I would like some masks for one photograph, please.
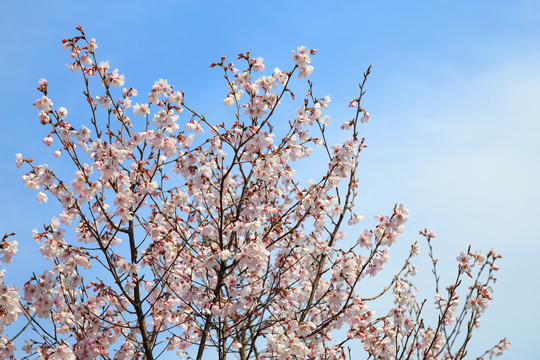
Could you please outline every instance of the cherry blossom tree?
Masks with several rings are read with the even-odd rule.
[[[400,235],[409,216],[404,205],[395,205],[386,215],[378,214],[373,228],[359,229],[362,216],[356,212],[359,156],[365,145],[360,129],[371,117],[361,104],[370,67],[359,85],[359,95],[350,102],[352,117],[341,125],[344,142],[332,145],[326,139],[331,120],[324,113],[330,102],[330,95],[319,97],[307,79],[308,91],[290,120],[276,119],[276,109],[283,101],[296,101],[289,82],[293,77],[306,78],[314,71],[310,60],[317,50],[300,47],[293,53],[290,71],[276,69],[264,76],[264,60],[249,53],[238,53],[239,69],[225,59],[210,65],[225,75],[224,105],[230,107],[231,119],[217,124],[192,108],[183,93],[162,79],[155,82],[147,97],[138,98],[138,91],[125,84],[124,74],[96,58],[97,44],[78,26],[78,35],[61,42],[73,60],[67,68],[82,77],[90,118],[86,124],[70,120],[66,107],[56,107],[48,94],[47,80],[39,80],[40,98],[34,102],[40,122],[46,130],[43,143],[75,171],[72,178],[62,180],[54,170],[18,153],[15,165],[27,168],[22,180],[28,188],[37,191],[37,202],[58,201],[63,211],[32,235],[43,257],[50,260],[50,270],[32,276],[21,290],[4,282],[5,270],[0,271],[0,358],[73,359],[157,359],[169,352],[190,358],[289,359],[350,359],[350,345],[357,343],[355,358],[392,359],[464,359],[474,329],[492,299],[492,285],[500,256],[493,250],[486,254],[469,250],[460,254],[454,283],[444,288],[440,281],[432,246],[436,234],[424,229],[419,234],[427,244],[435,278],[435,294],[433,300],[418,300],[413,280],[419,270],[412,258],[420,253],[418,242],[413,242],[398,271],[370,296],[358,290],[361,280],[378,275],[390,258],[390,250]],[[320,179],[305,184],[295,175],[295,163],[316,151],[325,173]],[[9,263],[16,254],[18,243],[7,233],[0,242],[0,262]],[[510,344],[503,339],[479,358],[499,356]],[[384,295],[394,298],[393,305],[378,315],[373,309]]]

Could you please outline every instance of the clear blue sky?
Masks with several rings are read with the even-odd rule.
[[[232,59],[236,53],[248,50],[264,59],[268,67],[288,68],[291,50],[302,44],[320,50],[313,60],[315,90],[322,96],[332,94],[329,115],[339,123],[349,118],[348,101],[357,95],[357,84],[369,63],[374,67],[368,83],[364,106],[371,114],[371,123],[363,129],[369,147],[362,157],[362,180],[359,207],[368,220],[379,210],[389,210],[395,202],[404,202],[412,213],[404,241],[412,241],[420,228],[428,227],[437,231],[437,247],[443,268],[453,272],[455,255],[472,243],[474,249],[496,248],[504,255],[493,301],[473,342],[471,356],[506,335],[513,344],[505,359],[532,358],[537,355],[539,272],[538,206],[540,198],[540,1],[302,1],[91,1],[5,1],[0,12],[0,80],[1,130],[0,161],[4,167],[0,181],[0,233],[16,231],[22,254],[9,269],[15,273],[30,272],[36,247],[30,237],[31,230],[50,220],[58,208],[34,202],[35,193],[26,189],[20,179],[22,172],[14,167],[14,154],[19,152],[55,166],[62,165],[47,154],[41,140],[45,135],[32,104],[37,97],[37,80],[47,78],[54,103],[76,113],[82,90],[79,78],[64,69],[69,55],[59,47],[61,39],[75,34],[74,26],[81,24],[89,36],[97,38],[99,58],[108,60],[126,76],[126,82],[145,94],[156,79],[167,78],[208,117],[221,114],[214,108],[221,103],[226,91],[220,74],[207,66],[224,54]]]

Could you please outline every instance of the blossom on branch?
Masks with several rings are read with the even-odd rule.
[[[296,99],[288,81],[312,76],[311,57],[318,51],[301,46],[293,51],[290,71],[275,70],[266,76],[263,59],[247,52],[237,55],[244,68],[225,63],[225,56],[210,66],[221,71],[226,80],[223,97],[233,120],[216,122],[194,109],[185,96],[165,79],[157,80],[142,100],[137,101],[138,91],[126,84],[125,76],[110,70],[109,62],[96,60],[97,41],[87,38],[81,26],[78,35],[61,41],[72,60],[68,67],[85,81],[84,95],[90,109],[90,121],[67,120],[67,108],[54,109],[44,79],[39,82],[40,99],[34,101],[39,122],[48,127],[43,142],[73,170],[71,178],[53,170],[59,165],[39,165],[17,153],[16,167],[29,167],[21,178],[27,188],[37,191],[37,202],[58,201],[60,213],[32,235],[43,257],[50,261],[50,268],[29,278],[22,291],[4,283],[4,270],[0,271],[0,331],[26,322],[17,336],[0,336],[0,359],[8,359],[18,352],[37,359],[154,359],[168,351],[198,359],[217,357],[206,349],[213,347],[219,359],[348,359],[348,347],[355,343],[369,359],[463,359],[468,340],[490,300],[498,256],[493,250],[486,255],[468,250],[459,256],[455,282],[444,291],[437,274],[437,262],[432,251],[433,232],[420,231],[427,242],[436,282],[435,324],[424,318],[426,302],[420,298],[412,278],[420,271],[411,259],[421,253],[418,242],[412,243],[397,272],[386,279],[383,270],[391,258],[392,246],[402,240],[410,211],[403,205],[395,205],[369,223],[357,210],[361,171],[359,157],[366,144],[360,133],[371,117],[361,106],[368,69],[360,86],[360,94],[350,104],[356,111],[341,127],[348,134],[339,144],[328,143],[330,95],[316,97],[309,79],[306,94],[289,121],[275,117],[277,106]],[[297,162],[316,156],[322,176],[303,186]],[[0,245],[0,261],[9,262],[16,256],[18,244],[5,236]],[[380,286],[374,293],[358,286],[367,277],[378,277]],[[376,315],[377,299],[387,296],[394,304]],[[510,344],[502,341],[488,352],[493,355],[500,355]],[[463,289],[464,273],[473,279],[471,290]]]

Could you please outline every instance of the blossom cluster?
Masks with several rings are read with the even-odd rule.
[[[225,62],[225,57],[210,66],[222,70],[228,85],[223,103],[232,108],[233,123],[213,123],[187,103],[183,93],[164,79],[157,80],[142,101],[137,90],[127,86],[125,76],[96,57],[97,43],[78,26],[79,35],[61,42],[73,61],[66,67],[83,77],[91,121],[80,124],[48,97],[48,80],[39,80],[40,98],[34,102],[39,122],[48,130],[43,142],[57,156],[74,165],[72,179],[60,179],[52,168],[17,153],[16,166],[30,169],[21,178],[27,188],[37,191],[37,202],[57,199],[63,210],[33,236],[43,257],[52,261],[52,268],[26,281],[22,293],[0,281],[0,333],[24,314],[34,333],[19,350],[39,359],[152,358],[167,350],[201,359],[207,347],[214,347],[221,360],[229,353],[241,359],[346,359],[349,342],[361,342],[367,355],[378,359],[417,358],[442,359],[463,357],[471,329],[466,328],[466,341],[450,332],[450,326],[463,326],[466,315],[476,322],[492,298],[491,287],[497,254],[464,253],[458,258],[457,285],[464,273],[476,281],[463,306],[459,307],[456,285],[448,287],[448,296],[436,295],[440,321],[431,327],[422,318],[423,301],[418,301],[413,279],[419,270],[411,260],[420,253],[415,241],[399,272],[385,283],[376,296],[367,296],[357,289],[363,278],[379,276],[390,258],[391,249],[402,234],[410,213],[404,205],[396,205],[387,215],[377,214],[375,224],[359,231],[363,216],[356,212],[359,157],[366,145],[358,132],[371,116],[360,106],[369,69],[364,75],[359,96],[350,103],[357,111],[342,127],[348,134],[342,143],[330,145],[325,138],[331,96],[316,97],[310,84],[304,100],[288,123],[272,117],[287,93],[292,94],[290,82],[296,72],[300,79],[312,75],[311,57],[318,51],[302,47],[292,52],[292,69],[286,72],[276,68],[268,75],[254,76],[265,71],[264,59],[245,53],[237,54],[244,67]],[[325,175],[305,186],[296,178],[296,163],[317,151],[323,154]],[[393,296],[395,305],[381,316],[376,314],[371,304],[383,296]],[[0,358],[11,358],[17,350],[13,339],[2,335]],[[11,261],[18,243],[4,241],[0,247],[0,261]],[[435,233],[422,231],[430,247]],[[346,230],[358,240],[348,247]],[[99,94],[88,85],[92,80],[101,85]],[[335,339],[336,330],[345,330],[347,337]]]

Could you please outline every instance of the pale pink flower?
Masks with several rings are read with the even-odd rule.
[[[62,49],[66,50],[67,49],[71,47],[71,46],[70,42],[67,39],[63,39],[62,42]]]
[[[36,100],[33,105],[41,111],[46,112],[52,111],[51,110],[51,106],[54,105],[52,101],[44,95],[43,95],[41,99]]]
[[[58,116],[63,119],[66,117],[68,112],[66,108],[62,107],[60,107],[57,111]]]
[[[21,167],[24,160],[23,156],[21,155],[23,154],[18,153],[14,156],[16,157],[16,167],[19,168]]]
[[[106,73],[109,68],[109,61],[101,61],[99,64],[98,68],[98,72],[99,72],[101,76],[105,76]]]
[[[330,123],[330,116],[326,115],[325,115],[321,117],[321,122],[326,126],[328,126]]]
[[[150,92],[148,96],[148,102],[151,104],[158,104],[159,102],[159,96],[160,96],[159,92]]]
[[[472,309],[477,311],[481,313],[485,311],[489,305],[489,299],[486,298],[480,295],[478,296],[471,296],[470,300],[469,301],[469,305]]]
[[[277,68],[274,68],[274,73],[273,71],[272,77],[276,79],[276,81],[282,84],[283,85],[287,82],[288,78],[288,75]]]
[[[42,191],[37,194],[36,199],[39,202],[47,202],[48,198],[46,194]]]
[[[16,346],[15,345],[12,341],[11,342],[7,336],[0,336],[0,358],[3,359],[9,359],[13,358],[13,355],[16,350]]]
[[[5,241],[2,245],[0,242],[0,262],[5,263],[9,263],[13,260],[11,259],[16,255],[18,248],[17,250],[18,242],[14,240],[12,241]]]
[[[152,89],[152,90],[157,92],[161,94],[166,94],[172,91],[172,86],[169,84],[167,79],[160,79],[156,81],[155,82]]]
[[[44,125],[48,124],[50,121],[50,117],[44,111],[40,111],[38,115],[38,119],[39,119],[41,124]]]
[[[264,71],[265,66],[263,63],[263,59],[262,57],[258,57],[258,58],[252,60],[253,62],[253,68],[254,72],[260,71]]]
[[[67,63],[66,68],[69,70],[74,73],[79,70],[81,69],[80,65],[76,63],[71,63],[73,64],[68,64]]]
[[[183,98],[182,93],[178,91],[174,91],[169,96],[169,100],[177,106],[180,106],[183,102]]]
[[[63,344],[52,350],[47,351],[47,356],[46,358],[53,360],[75,360],[76,358],[71,348],[66,344]]]
[[[474,261],[475,265],[479,265],[483,264],[486,260],[486,255],[483,253],[478,251],[472,256],[474,257]]]
[[[369,230],[365,230],[360,236],[357,242],[360,246],[367,248],[371,248],[373,245],[372,239],[372,235]]]
[[[201,122],[190,121],[192,122],[190,122],[186,124],[186,128],[187,130],[195,132],[195,134],[200,135],[202,131],[203,132],[204,132],[200,123]]]
[[[41,79],[38,81],[39,87],[36,89],[38,90],[45,93],[47,90],[48,83],[46,79]]]
[[[95,100],[96,99],[100,103],[101,107],[106,109],[110,108],[112,104],[112,100],[106,95],[100,96],[102,97],[96,96]]]
[[[48,136],[43,139],[43,143],[48,146],[51,146],[52,142],[53,144],[53,139],[51,135],[49,134]]]
[[[364,114],[362,118],[360,119],[361,123],[368,123],[370,119],[370,114],[364,110]]]
[[[311,51],[304,46],[300,46],[300,48],[299,46],[296,53],[296,51],[292,51],[292,60],[295,61],[295,62],[298,67],[302,67],[309,64],[311,60],[309,56],[310,52]]]
[[[118,72],[118,69],[115,69],[112,73],[108,74],[107,79],[106,77],[107,83],[108,83],[112,85],[114,87],[119,87],[123,86],[125,82],[125,78],[124,75],[120,75]]]
[[[87,46],[88,52],[93,53],[98,47],[97,43],[96,45],[96,40],[93,38],[92,38]]]
[[[80,57],[81,62],[86,65],[89,66],[91,66],[93,63],[88,53],[83,53]]]
[[[224,100],[224,105],[228,106],[232,106],[235,102],[234,97],[233,98],[232,94],[229,94]]]
[[[331,100],[331,96],[330,95],[326,95],[323,99],[321,103],[320,101],[320,106],[323,108],[328,108],[328,106]]]
[[[351,128],[353,123],[353,121],[352,121],[348,120],[350,121],[346,121],[341,125],[341,129],[343,130],[347,130]]]
[[[353,214],[349,220],[348,221],[348,225],[355,225],[359,223],[364,217],[361,215]]]
[[[136,116],[146,116],[150,114],[150,110],[148,104],[144,103],[140,105],[137,102],[133,107],[133,114]]]
[[[124,108],[131,108],[132,106],[132,101],[131,99],[126,97],[127,98],[121,99],[117,102],[120,104],[123,104]]]
[[[303,78],[301,77],[307,78],[313,71],[314,67],[310,65],[305,65],[307,66],[300,67],[298,78]]]
[[[495,249],[491,249],[489,253],[489,255],[493,257],[494,259],[501,258],[502,258],[502,255],[498,254],[498,253]]]

